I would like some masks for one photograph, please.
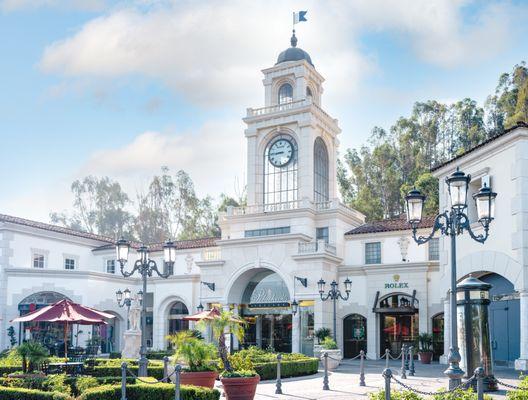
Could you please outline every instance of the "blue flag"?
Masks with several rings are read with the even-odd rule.
[[[301,11],[297,12],[294,12],[293,15],[293,23],[294,25],[300,22],[304,22],[308,20],[306,19],[305,15],[307,14],[307,11]]]

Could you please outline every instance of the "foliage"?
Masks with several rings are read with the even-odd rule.
[[[338,349],[337,343],[330,337],[326,337],[321,343],[323,348],[327,350],[333,350]]]
[[[235,335],[241,344],[244,339],[244,335],[245,321],[238,319],[232,311],[225,310],[220,312],[219,316],[215,318],[207,320],[203,320],[198,323],[198,327],[204,327],[208,324],[211,328],[214,336],[218,338],[218,350],[224,369],[229,372],[232,372],[233,370],[229,361],[227,348],[225,340],[225,332],[228,331]]]
[[[322,344],[321,343],[326,337],[330,337],[331,335],[331,331],[329,328],[323,327],[318,329],[317,329],[314,334],[318,341],[318,344]]]
[[[509,391],[507,393],[507,399],[510,400],[528,400],[528,376],[527,376],[520,382],[519,387],[522,389]]]
[[[150,360],[163,360],[164,356],[170,357],[174,355],[174,351],[170,350],[162,350],[158,351],[148,351],[146,357]],[[114,357],[117,358],[122,358],[120,357]]]
[[[25,342],[16,348],[17,352],[23,359],[27,361],[27,372],[31,372],[35,370],[39,364],[45,361],[49,355],[49,353],[47,349],[39,343],[35,341],[29,341]],[[24,372],[26,369],[25,362],[23,362],[23,366]]]
[[[255,377],[258,373],[254,370],[247,370],[241,369],[243,370],[230,371],[226,371],[222,372],[221,377],[224,378],[246,378]]]
[[[70,396],[66,394],[57,392],[47,392],[31,389],[18,388],[6,387],[0,387],[0,400],[71,400]]]
[[[178,359],[184,361],[190,372],[212,371],[216,370],[215,366],[213,363],[217,355],[217,351],[215,346],[195,337],[191,331],[181,331],[175,334],[167,336],[168,341],[169,340],[176,350],[175,354]]]
[[[471,387],[466,390],[458,389],[451,393],[447,394],[440,394],[433,396],[433,400],[478,400],[476,394]],[[492,400],[492,397],[488,395],[484,395],[484,400]]]
[[[432,351],[433,339],[433,335],[429,333],[425,332],[419,334],[418,338],[419,346],[419,351],[422,352],[428,352]]]
[[[90,372],[91,375],[97,377],[108,377],[112,376],[117,377],[121,375],[121,366],[115,366],[105,365],[103,366],[95,366]],[[155,366],[149,364],[147,370],[148,376],[150,376],[160,380],[163,378],[163,366]],[[131,365],[127,367],[130,371],[137,375],[139,367]]]
[[[63,374],[57,374],[53,375],[48,375],[44,381],[43,386],[45,391],[65,393],[66,394],[71,395],[71,387],[66,383],[67,375]]]
[[[9,338],[11,347],[15,346],[17,343],[17,341],[15,337],[16,336],[15,331],[13,326],[9,326],[7,329],[7,334]]]
[[[141,384],[127,385],[127,400],[174,400],[174,384],[162,384],[152,385]],[[106,385],[86,390],[79,398],[79,400],[112,400],[119,399],[121,394],[121,385]],[[219,390],[200,387],[181,385],[180,400],[219,400],[220,394]]]
[[[77,378],[74,382],[76,394],[77,393],[79,394],[84,392],[88,389],[99,386],[100,384],[99,380],[97,378],[90,376],[82,376]]]
[[[411,391],[391,391],[391,396],[389,397],[393,400],[421,400],[424,398]],[[385,400],[385,391],[381,391],[373,393],[369,393],[368,396],[369,400]]]
[[[22,358],[20,354],[18,352],[16,348],[8,350],[4,353],[2,353],[2,357],[0,357],[0,367],[16,367],[20,369],[22,368]]]

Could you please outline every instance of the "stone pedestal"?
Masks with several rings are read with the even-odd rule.
[[[122,352],[122,358],[126,358],[137,359],[140,357],[141,337],[141,332],[138,330],[128,330],[124,332],[123,337],[124,344]]]

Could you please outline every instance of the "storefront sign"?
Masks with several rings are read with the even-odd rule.
[[[394,282],[386,283],[385,282],[384,288],[387,289],[404,289],[409,288],[409,286],[408,282],[399,282],[400,278],[400,276],[399,275],[395,275],[393,276]]]

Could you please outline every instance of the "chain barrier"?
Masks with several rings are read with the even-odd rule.
[[[522,387],[509,384],[506,383],[499,380],[500,379],[495,378],[495,382],[500,385],[506,387],[510,389],[517,390],[519,390],[528,391],[528,388],[524,388]]]
[[[126,361],[121,364],[121,400],[127,400],[126,393],[126,382],[127,374],[131,376],[140,382],[146,384],[155,385],[161,383],[169,383],[171,378],[174,374],[175,378],[175,389],[174,400],[180,400],[180,376],[182,368],[181,365],[177,364],[173,372],[167,375],[167,369],[168,365],[165,363],[164,373],[164,377],[160,380],[154,378],[154,381],[145,380],[138,376],[130,370],[128,369]]]
[[[419,394],[427,396],[444,395],[452,393],[458,389],[467,389],[476,378],[475,374],[465,382],[463,382],[459,385],[452,389],[446,391],[436,392],[429,392],[423,391],[413,388],[413,387],[402,382],[393,376],[391,374],[391,379],[396,383],[406,389]]]
[[[126,369],[127,373],[133,377],[141,382],[146,384],[150,384],[167,383],[170,378],[174,375],[176,371],[174,371],[169,375],[166,377],[159,380],[155,378],[154,377],[155,381],[150,381],[144,380],[136,375],[130,370],[127,367]]]

